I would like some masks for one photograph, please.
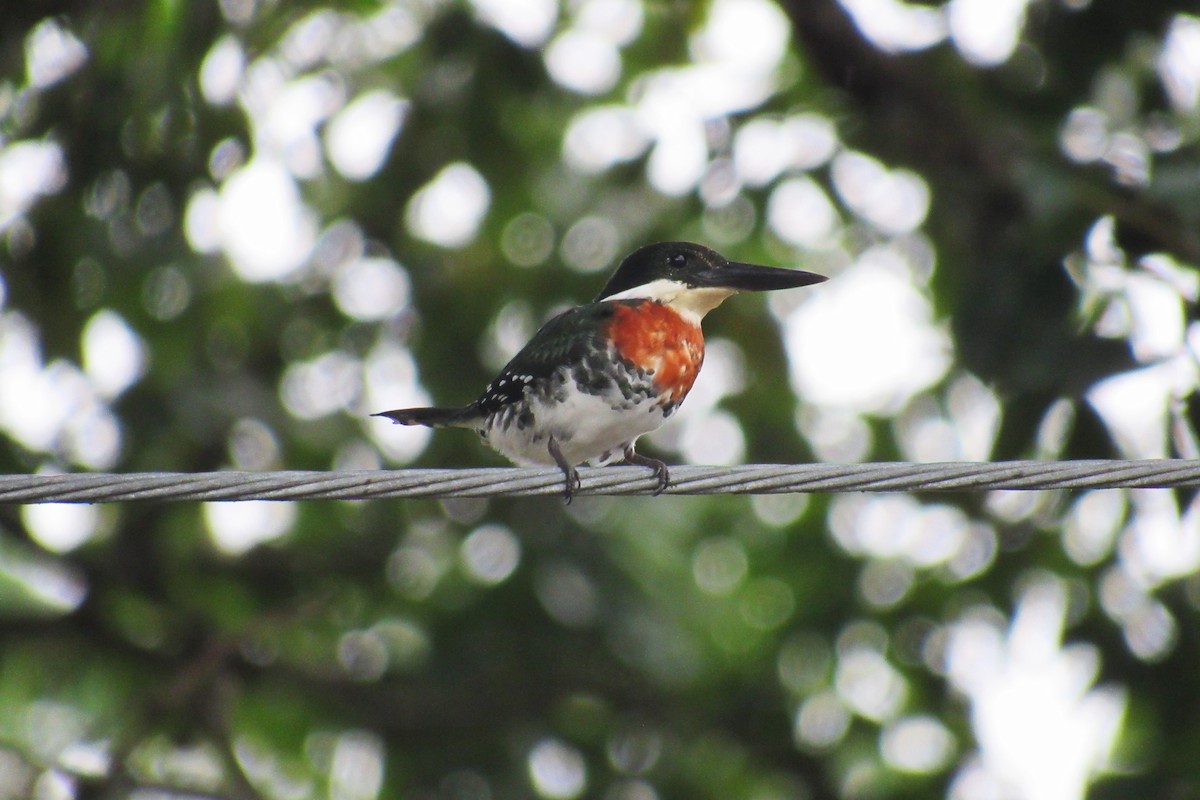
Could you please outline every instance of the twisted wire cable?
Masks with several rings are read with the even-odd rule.
[[[481,468],[473,469],[406,469],[400,470],[167,473],[95,473],[0,475],[0,503],[69,503],[221,501],[479,497],[562,495],[564,486],[562,471],[552,468]],[[666,494],[681,495],[870,492],[925,492],[1113,488],[1200,488],[1200,460],[1116,460],[902,463],[706,466],[672,466]],[[652,472],[641,467],[615,466],[579,469],[582,486],[577,494],[628,495],[652,493],[657,484]]]

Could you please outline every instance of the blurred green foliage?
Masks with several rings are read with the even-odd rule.
[[[276,469],[499,464],[472,436],[452,431],[396,444],[369,414],[402,402],[372,395],[372,368],[445,404],[471,400],[518,337],[558,308],[591,299],[620,254],[659,238],[705,241],[740,259],[842,273],[873,246],[926,255],[933,277],[920,288],[952,342],[953,362],[940,378],[887,410],[815,409],[796,395],[784,329],[799,300],[734,299],[705,322],[708,336],[726,341],[742,387],[712,401],[740,430],[746,462],[805,461],[827,454],[822,439],[866,441],[861,459],[912,459],[921,424],[964,439],[970,411],[996,404],[983,458],[1136,456],[1084,395],[1112,375],[1195,358],[1137,350],[1138,305],[1099,273],[1159,279],[1189,322],[1196,289],[1200,115],[1164,56],[1170,35],[1200,23],[1181,3],[1040,2],[1024,9],[1012,55],[993,65],[974,64],[963,41],[889,50],[863,34],[836,1],[563,3],[532,43],[492,19],[505,4],[420,1],[334,3],[17,3],[0,28],[0,466],[4,471]],[[238,509],[148,503],[93,509],[0,508],[0,797],[559,798],[1070,797],[1197,794],[1196,512],[1190,496],[1030,494],[1018,496],[601,498],[322,503]],[[637,106],[664,75],[714,60],[697,38],[718,12],[779,20],[789,40],[763,94],[704,121],[702,180],[674,193],[655,183],[649,142],[592,171],[571,163],[568,131],[590,110]],[[857,213],[828,163],[782,168],[759,184],[736,177],[738,132],[803,113],[829,119],[838,146],[919,176],[931,199],[922,225],[897,234]],[[271,279],[253,281],[236,261],[225,218],[207,246],[201,197],[226,201],[233,177],[265,155],[285,165],[316,233],[303,260]],[[1021,647],[1044,650],[1043,674],[1069,675],[1053,694],[1073,721],[1045,750],[1099,733],[1067,778],[1013,768],[1004,737],[1039,742],[1036,715],[996,730],[969,676],[1020,660]],[[580,22],[589,7],[611,30],[632,24],[612,86],[574,92],[549,74],[546,40]],[[454,162],[467,163],[487,183],[486,211],[464,243],[440,246],[414,228],[412,199]],[[403,102],[403,121],[377,167],[361,179],[334,165],[330,130],[339,111],[372,89]],[[808,175],[837,209],[827,244],[804,246],[780,233],[767,209],[785,176]],[[386,319],[348,312],[336,276],[359,257],[384,259],[411,292]],[[114,350],[87,353],[89,327],[104,310],[118,315],[143,360],[116,391],[99,390]],[[1143,414],[1160,422],[1165,453],[1188,456],[1194,374]],[[1064,144],[1079,109],[1106,113],[1107,151],[1088,161]],[[214,90],[222,45],[234,52],[228,97]],[[55,148],[46,170],[25,172],[31,144]],[[687,448],[666,434],[645,449],[677,460]],[[60,424],[49,437],[31,433],[42,406]],[[960,2],[902,7],[947,17]]]

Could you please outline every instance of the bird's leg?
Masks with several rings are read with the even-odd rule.
[[[653,494],[656,496],[662,493],[669,485],[669,471],[666,463],[660,460],[640,455],[635,452],[634,446],[632,442],[624,447],[624,458],[625,462],[632,465],[648,467],[654,471],[657,481],[657,486]]]
[[[548,442],[548,452],[565,475],[565,498],[567,505],[571,502],[575,491],[581,487],[581,480],[575,467],[567,462],[555,438],[551,435]]]

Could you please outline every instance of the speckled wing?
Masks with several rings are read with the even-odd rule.
[[[576,374],[576,380],[582,372],[580,368],[586,363],[609,359],[606,329],[614,314],[615,304],[606,302],[586,305],[567,310],[547,321],[486,388],[473,407],[485,417],[523,399],[527,387],[538,387],[563,370]]]

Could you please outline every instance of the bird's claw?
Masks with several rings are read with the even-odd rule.
[[[576,468],[567,466],[564,470],[564,481],[565,485],[564,494],[566,506],[570,504],[576,491],[582,488],[582,484],[581,479]]]
[[[664,492],[669,486],[669,471],[667,465],[663,462],[659,462],[656,466],[652,467],[654,470],[656,478],[656,487],[652,494],[657,496]]]
[[[569,505],[576,491],[582,488],[581,479],[576,468],[567,462],[555,438],[551,436],[548,442],[548,451],[555,462],[564,474],[565,486],[564,492],[565,504]]]
[[[648,467],[653,470],[656,480],[656,487],[653,492],[653,496],[659,496],[669,485],[669,469],[665,462],[637,454],[631,445],[624,450],[624,461],[631,465]]]

